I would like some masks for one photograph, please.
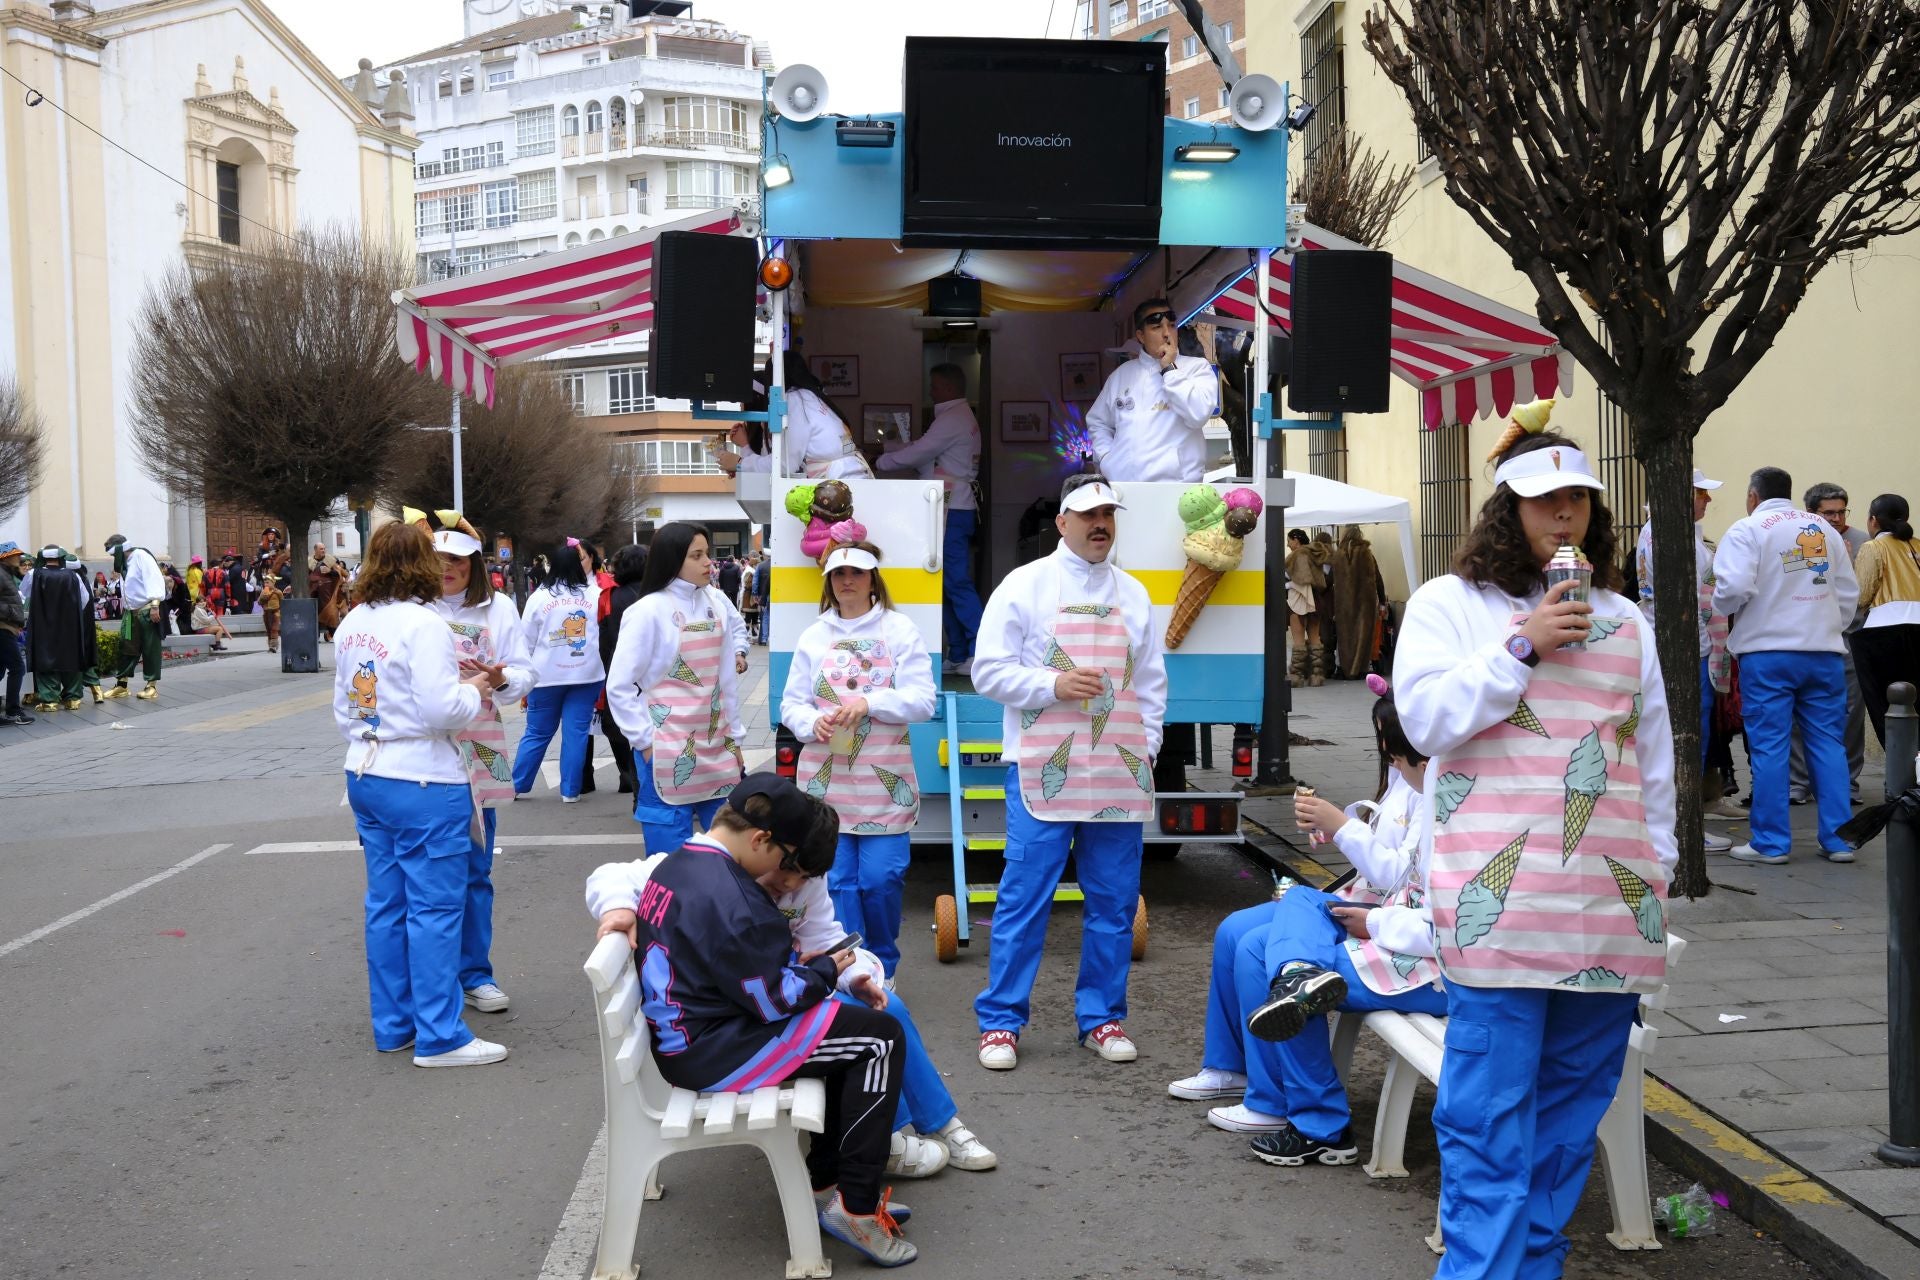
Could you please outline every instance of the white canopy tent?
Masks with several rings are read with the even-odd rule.
[[[1415,555],[1410,501],[1308,473],[1285,471],[1285,478],[1294,483],[1294,502],[1285,512],[1286,522],[1292,526],[1363,524],[1396,524],[1410,590],[1420,584],[1419,568]]]

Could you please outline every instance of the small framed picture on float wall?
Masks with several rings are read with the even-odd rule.
[[[816,355],[809,358],[809,369],[823,385],[822,394],[828,397],[857,397],[860,393],[859,356]]]
[[[1000,440],[1009,443],[1046,443],[1050,437],[1050,403],[1042,402],[1002,402]]]

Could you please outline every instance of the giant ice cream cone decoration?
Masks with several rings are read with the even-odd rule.
[[[1238,567],[1245,552],[1244,539],[1256,528],[1263,503],[1259,495],[1249,488],[1232,489],[1224,499],[1208,485],[1195,485],[1180,498],[1179,510],[1188,531],[1181,544],[1188,561],[1165,636],[1166,649],[1177,649],[1184,640],[1221,579]]]

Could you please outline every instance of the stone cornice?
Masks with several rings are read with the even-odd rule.
[[[284,115],[263,103],[246,90],[236,90],[189,98],[185,100],[188,107],[230,121],[258,127],[264,125],[269,131],[297,134],[299,129],[288,121]]]
[[[8,31],[8,40],[19,38],[12,34],[16,30],[30,32],[47,40],[67,43],[96,52],[104,49],[107,41],[80,28],[55,21],[49,16],[35,11],[15,8],[0,9],[0,30]]]

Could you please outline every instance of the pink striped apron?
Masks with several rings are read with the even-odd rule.
[[[1514,714],[1435,762],[1433,850],[1428,875],[1440,965],[1448,981],[1476,987],[1561,987],[1646,994],[1658,991],[1665,972],[1664,899],[1668,882],[1649,841],[1634,737],[1640,717],[1642,636],[1636,620],[1595,616],[1586,652],[1543,655]]]
[[[1435,959],[1388,951],[1371,938],[1363,939],[1349,937],[1345,943],[1350,961],[1365,984],[1377,994],[1390,996],[1438,981],[1442,973]],[[1419,908],[1425,897],[1410,875],[1406,883],[1379,905]]]
[[[1046,659],[1048,666],[1063,673],[1087,667],[1102,672],[1104,692],[1097,698],[1064,702],[1022,713],[1018,768],[1022,799],[1032,816],[1052,822],[1144,822],[1153,810],[1153,778],[1147,758],[1146,733],[1133,683],[1134,655],[1126,623],[1116,605],[1070,604],[1058,609]]]
[[[513,796],[512,763],[501,715],[491,696],[482,694],[480,713],[469,725],[455,734],[476,808],[491,808],[511,801]],[[450,622],[458,658],[490,665],[496,661],[496,652],[488,626],[482,624]]]
[[[729,794],[744,772],[740,750],[729,732],[720,683],[720,669],[725,637],[720,618],[691,623],[676,613],[681,626],[677,655],[665,678],[647,691],[648,709],[655,725],[652,766],[656,789],[664,803],[690,806]]]
[[[851,733],[837,733],[830,742],[808,741],[802,747],[797,775],[806,791],[834,806],[840,817],[842,831],[849,834],[893,835],[910,831],[918,820],[919,798],[907,725],[881,723],[865,716]],[[865,698],[872,690],[893,688],[893,655],[883,639],[844,639],[832,646],[814,677],[813,704],[824,711],[838,710],[842,692]]]

